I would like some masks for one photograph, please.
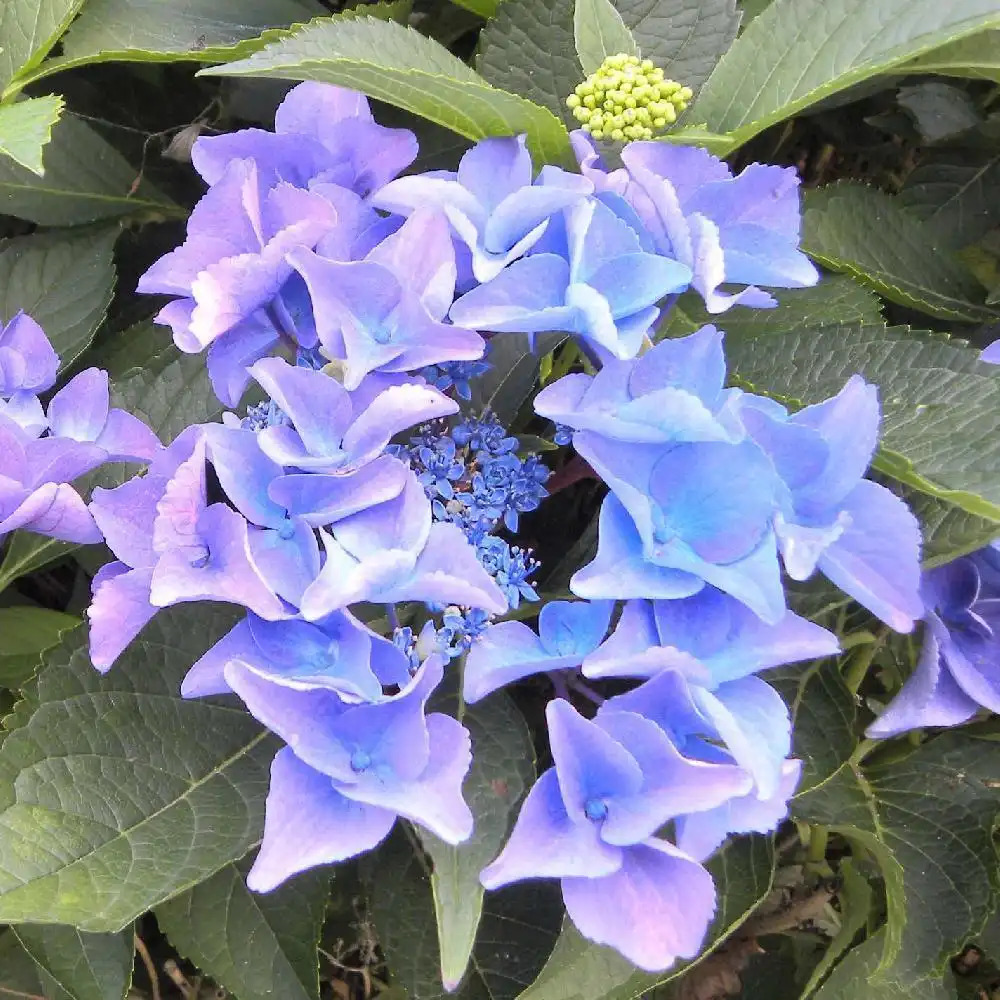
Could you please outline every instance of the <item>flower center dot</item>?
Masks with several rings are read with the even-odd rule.
[[[365,750],[357,750],[352,753],[350,761],[350,766],[355,773],[359,773],[363,772],[369,768],[372,762],[370,755]]]
[[[608,814],[608,806],[603,800],[597,799],[591,799],[586,802],[584,810],[585,814],[591,821],[598,822],[604,820]]]

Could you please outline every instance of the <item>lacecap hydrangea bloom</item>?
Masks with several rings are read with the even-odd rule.
[[[147,461],[161,449],[155,434],[135,416],[110,406],[108,375],[93,367],[77,374],[43,405],[39,397],[56,383],[60,360],[39,324],[21,311],[0,332],[0,453],[4,454],[0,485],[0,538],[18,528],[73,543],[99,543],[103,537],[73,482],[109,461]]]
[[[90,613],[92,662],[104,671],[162,606],[211,599],[242,607],[246,615],[187,672],[185,697],[233,693],[286,744],[273,763],[263,842],[248,884],[265,892],[304,868],[343,860],[376,846],[400,817],[453,844],[471,835],[473,819],[461,791],[475,749],[463,724],[426,706],[453,659],[464,658],[463,695],[469,704],[527,678],[548,679],[556,695],[546,709],[552,762],[526,797],[508,844],[480,877],[488,889],[526,878],[560,878],[568,914],[583,934],[653,971],[698,954],[715,908],[715,887],[704,863],[729,835],[776,828],[800,779],[787,707],[758,671],[838,652],[837,637],[788,610],[783,579],[822,574],[902,632],[926,614],[919,587],[917,523],[899,499],[864,477],[878,439],[878,392],[856,376],[834,398],[797,411],[727,384],[723,331],[710,327],[658,344],[657,325],[678,294],[694,288],[711,312],[776,304],[765,288],[806,288],[819,274],[799,248],[800,211],[795,171],[753,164],[738,175],[705,151],[640,140],[623,148],[621,169],[606,171],[585,132],[573,133],[580,173],[532,162],[524,136],[492,137],[473,145],[455,170],[404,174],[418,153],[412,133],[375,124],[365,98],[337,87],[302,83],[283,100],[273,131],[254,129],[197,140],[192,157],[209,189],[190,216],[186,241],[147,271],[140,290],[173,296],[158,315],[183,351],[203,352],[218,397],[233,410],[221,423],[191,426],[151,458],[148,471],[114,490],[97,490],[88,510],[117,559],[97,574]],[[496,362],[492,339],[557,331],[573,335],[595,374],[570,373],[539,392],[533,406],[606,484],[596,557],[571,578],[572,601],[550,601],[537,610],[537,628],[524,619],[535,610],[537,559],[517,535],[549,490],[549,468],[478,401],[475,382]],[[633,131],[662,124],[690,95],[638,63],[644,82],[609,79],[599,128],[585,89],[577,108],[595,136],[612,111]],[[22,377],[0,342],[0,368],[16,397]],[[249,385],[268,398],[241,409]],[[613,679],[613,698],[592,688]]]

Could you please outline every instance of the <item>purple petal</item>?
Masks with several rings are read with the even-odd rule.
[[[104,429],[109,415],[109,381],[107,371],[91,368],[79,373],[54,395],[46,411],[53,436],[67,437],[76,441],[95,443]]]
[[[566,814],[555,769],[551,767],[539,777],[525,799],[510,837],[500,856],[480,873],[480,881],[489,890],[523,879],[578,876],[595,878],[613,873],[622,863],[622,849],[601,842],[596,824],[575,824]]]
[[[207,425],[204,434],[208,456],[226,496],[247,519],[259,526],[277,527],[283,524],[286,518],[285,511],[271,500],[268,494],[269,485],[284,471],[261,450],[257,436],[253,431],[218,425]]]
[[[138,417],[121,409],[114,408],[110,410],[106,424],[95,443],[107,452],[109,461],[149,461],[162,449],[162,445],[155,433]]]
[[[248,619],[244,618],[195,662],[187,672],[181,684],[180,693],[183,698],[203,697],[229,693],[231,689],[225,677],[225,666],[232,661],[248,662],[256,666],[262,665],[262,657],[251,633]]]
[[[604,500],[600,513],[598,551],[594,560],[574,574],[570,582],[570,590],[578,597],[589,599],[627,599],[646,596],[668,599],[686,597],[700,590],[704,585],[702,580],[690,573],[654,565],[646,560],[641,539],[630,516],[616,496],[609,494]]]
[[[191,563],[190,553],[177,549],[170,549],[163,553],[153,572],[150,602],[162,608],[175,603],[199,600],[217,600],[244,606],[264,618],[273,619],[284,617],[286,613],[283,603],[265,583],[253,562],[249,546],[247,521],[222,503],[207,507],[198,520],[198,531],[207,548],[207,561],[202,557]]]
[[[284,475],[274,479],[269,488],[270,498],[290,513],[313,527],[325,526],[400,496],[408,480],[408,472],[405,464],[390,456],[384,454],[355,472],[341,475],[314,473]]]
[[[273,325],[259,314],[255,314],[215,340],[209,348],[206,357],[206,364],[215,393],[224,404],[231,407],[237,407],[250,380],[248,369],[254,362],[271,353],[279,339]],[[200,345],[196,345],[195,352],[201,349]]]
[[[1000,364],[1000,338],[989,345],[981,352],[979,360],[982,362],[992,364]]]
[[[745,770],[726,764],[707,763],[686,758],[679,753],[668,736],[655,722],[635,713],[605,709],[602,705],[595,722],[631,754],[641,768],[644,778],[643,786],[636,795],[615,797],[601,828],[601,838],[606,842],[622,846],[631,845],[650,837],[669,820],[684,814],[715,808],[733,797],[748,792],[752,786],[752,778]]]
[[[318,543],[311,527],[300,519],[290,519],[282,526],[275,529],[260,529],[250,526],[249,537],[251,557],[269,589],[285,600],[294,605],[298,604],[308,586],[320,571],[321,563]]]
[[[19,390],[25,389],[34,392],[44,392],[55,383],[59,366],[59,358],[39,324],[20,310],[0,332],[0,395],[8,396]]]
[[[824,552],[819,561],[819,568],[831,581],[899,632],[909,632],[925,611],[919,593],[919,567],[920,531],[918,523],[903,501],[884,487],[863,479],[845,499],[844,508],[852,522],[843,535]]]
[[[584,937],[616,949],[632,963],[650,972],[663,971],[680,958],[693,958],[700,951],[716,905],[715,887],[711,875],[698,863],[665,841],[651,840],[624,851],[620,871],[600,878],[567,878],[562,881],[563,896],[570,918]]]
[[[866,737],[876,739],[888,738],[911,730],[933,726],[956,726],[973,717],[981,706],[961,688],[954,678],[942,653],[942,646],[951,642],[946,628],[937,615],[931,613],[927,617],[920,656],[913,672],[896,696],[866,731]]]
[[[753,775],[759,795],[768,799],[774,794],[780,780],[782,765],[791,748],[791,724],[787,708],[778,693],[761,679],[752,676],[724,683],[713,694],[698,687],[691,688],[693,699],[699,710],[711,723],[719,737],[727,746],[737,763]]]
[[[117,558],[133,568],[151,568],[157,557],[153,547],[153,527],[157,512],[156,507],[168,482],[164,477],[148,475],[136,477],[113,489],[94,488],[89,508],[108,545]]]
[[[87,612],[89,623],[89,646],[91,662],[98,671],[106,673],[125,649],[160,609],[150,604],[149,597],[152,571],[148,569],[129,569],[124,563],[114,562],[101,567],[92,582],[92,600]]]
[[[469,838],[473,829],[473,816],[462,796],[462,786],[472,761],[469,733],[460,723],[448,716],[434,713],[426,717],[430,754],[426,767],[420,775],[408,781],[382,781],[341,786],[345,795],[357,800],[383,806],[426,828],[447,843],[457,844]]]
[[[627,799],[637,794],[643,783],[643,775],[637,762],[622,746],[595,723],[585,719],[564,699],[550,701],[546,708],[550,746],[559,780],[560,789],[566,811],[572,821],[579,824],[591,824],[587,811],[593,802],[603,804],[612,812],[618,798]]]
[[[0,536],[20,528],[60,540],[82,544],[92,544],[102,542],[102,536],[86,504],[72,486],[64,483],[47,483],[34,490],[16,509],[0,520]]]
[[[699,861],[705,860],[719,847],[730,833],[771,832],[787,817],[789,800],[797,787],[801,774],[802,761],[797,760],[785,760],[780,781],[773,796],[761,799],[756,792],[736,797],[715,809],[691,814],[677,819],[677,847],[686,854]]]
[[[247,879],[247,886],[256,892],[269,892],[294,874],[319,865],[342,861],[371,849],[387,836],[397,817],[391,812],[348,800],[337,792],[328,778],[299,761],[290,749],[285,748],[276,755],[272,764],[270,789],[267,797],[264,835],[260,850]]]
[[[539,635],[542,645],[551,656],[572,657],[576,665],[597,647],[606,634],[614,605],[612,601],[599,601],[591,602],[549,601],[539,614]]]

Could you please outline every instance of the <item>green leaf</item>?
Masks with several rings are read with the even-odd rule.
[[[830,777],[849,759],[855,749],[858,737],[856,723],[857,707],[855,699],[844,683],[838,658],[827,658],[804,665],[794,665],[767,671],[766,678],[780,693],[788,706],[793,722],[793,756],[803,761],[803,771],[798,790],[801,794]]]
[[[513,1000],[538,974],[552,950],[563,914],[559,886],[553,882],[526,882],[487,893],[469,973],[455,992],[448,992],[442,985],[428,864],[414,835],[398,827],[386,842],[365,860],[373,873],[371,904],[373,922],[395,984],[414,1000]]]
[[[742,25],[744,29],[751,21],[762,13],[774,0],[740,0],[739,6],[743,14],[743,20]]]
[[[805,194],[802,248],[816,260],[834,270],[846,272],[893,301],[934,316],[967,322],[996,320],[998,313],[980,304],[984,293],[975,278],[955,256],[939,246],[932,228],[906,212],[892,196],[857,183],[842,182]]]
[[[738,338],[787,333],[791,330],[852,322],[877,323],[882,321],[881,306],[879,298],[848,275],[829,275],[814,286],[808,288],[772,291],[779,305],[772,309],[734,309],[721,316],[707,313],[700,295],[694,292],[684,293],[669,311],[657,331],[657,336],[680,337],[695,331],[707,324],[716,325],[726,333],[729,342]]]
[[[634,38],[611,0],[575,0],[574,13],[574,36],[576,52],[586,75],[596,71],[607,57],[620,54],[637,55],[638,48]]]
[[[182,217],[187,214],[142,179],[141,175],[110,145],[80,119],[68,113],[62,117],[52,130],[52,138],[43,151],[44,178],[6,158],[0,158],[0,212],[47,226],[73,225],[133,215],[151,217]]]
[[[976,127],[982,119],[971,97],[960,87],[938,81],[928,81],[900,88],[897,97],[898,104],[907,111],[914,120],[921,137],[926,143],[935,143],[960,134]]]
[[[652,974],[638,971],[616,951],[585,940],[568,919],[552,954],[537,980],[516,1000],[637,1000],[658,985],[675,980],[718,946],[749,917],[769,893],[773,882],[775,860],[772,840],[768,837],[752,836],[729,841],[708,863],[718,891],[718,910],[707,935],[705,951],[694,962],[680,963],[664,973]]]
[[[497,89],[441,45],[398,23],[362,16],[342,14],[312,23],[243,60],[200,72],[212,75],[237,76],[249,75],[295,80],[312,80],[348,86],[449,128],[470,139],[526,132],[532,152],[541,162],[573,164],[567,129],[551,112],[517,95]]]
[[[948,976],[946,981],[939,978],[933,978],[923,981],[919,987],[919,995],[911,989],[875,976],[885,947],[885,931],[880,931],[854,949],[839,963],[824,985],[814,996],[814,1000],[897,1000],[957,1000],[952,978]]]
[[[520,334],[503,336],[492,341],[488,358],[492,368],[472,383],[473,406],[478,410],[491,409],[506,427],[512,424],[518,412],[536,384],[541,357],[553,350],[566,338],[563,333],[536,334],[535,350],[529,349],[527,338]]]
[[[88,934],[68,926],[23,924],[9,928],[9,932],[19,943],[24,951],[37,965],[41,984],[47,997],[70,998],[74,1000],[113,1000],[124,997],[131,981],[134,955],[132,926],[120,933]]]
[[[19,88],[18,77],[26,73],[39,63],[56,43],[83,5],[84,0],[6,0],[0,7],[0,97],[6,98]]]
[[[118,61],[165,61],[188,60],[214,62],[243,57],[279,35],[275,30],[259,40],[261,33],[304,22],[323,13],[323,7],[312,0],[178,0],[165,4],[159,0],[90,0],[63,39],[62,55],[43,64],[30,78],[35,80],[55,72],[97,62]]]
[[[896,491],[900,493],[920,523],[923,537],[922,560],[925,569],[945,564],[960,556],[979,549],[1000,536],[1000,523],[973,515],[957,506],[916,491],[897,485]]]
[[[240,1000],[317,1000],[319,993],[317,948],[329,893],[330,869],[315,869],[291,879],[272,892],[259,895],[248,890],[241,869],[231,863],[200,884],[156,908],[158,924],[177,950]]]
[[[457,5],[485,19],[495,16],[500,5],[500,0],[453,0]]]
[[[152,907],[200,882],[232,860],[242,857],[259,840],[274,740],[237,704],[180,699],[179,682],[192,663],[235,621],[232,610],[190,605],[161,612],[104,678],[91,667],[83,635],[53,653],[22,708],[7,720],[9,731],[0,748],[0,921],[72,924],[85,931],[116,931]]]
[[[866,926],[871,912],[873,893],[871,885],[866,877],[859,872],[855,863],[848,857],[839,864],[839,873],[842,883],[837,898],[840,915],[840,927],[830,943],[823,957],[814,969],[802,993],[803,1000],[813,993],[842,954],[847,950],[858,933]]]
[[[442,982],[449,987],[457,986],[463,976],[473,951],[485,893],[479,881],[479,872],[499,854],[511,827],[519,804],[535,777],[534,750],[531,734],[520,712],[506,695],[497,694],[474,706],[468,707],[460,718],[472,735],[473,762],[462,792],[475,817],[474,833],[470,839],[456,846],[449,845],[423,830],[417,831],[423,846],[433,863],[432,886],[438,932]]]
[[[7,323],[20,309],[26,312],[42,326],[60,358],[62,369],[70,367],[90,344],[110,305],[116,279],[113,252],[119,229],[114,226],[85,231],[44,233],[15,238],[0,244],[0,319]]]
[[[168,443],[190,424],[217,421],[224,409],[213,392],[203,356],[181,353],[171,342],[168,329],[148,321],[136,325],[119,334],[95,355],[94,363],[108,370],[112,384],[112,404],[137,416],[153,429],[164,443]]]
[[[42,153],[45,145],[49,142],[53,128],[60,116],[64,106],[62,98],[56,95],[48,95],[0,107],[0,154],[5,155],[27,170],[39,175],[44,173]]]
[[[643,57],[653,60],[669,77],[697,92],[709,77],[721,57],[729,48],[736,36],[740,25],[740,16],[735,0],[618,0],[617,7],[626,25],[631,31]]]
[[[957,249],[976,242],[1000,223],[1000,152],[996,147],[983,149],[964,144],[925,156],[908,178],[898,197],[899,205],[931,226],[939,245],[951,249]]]
[[[0,607],[0,688],[18,688],[34,674],[45,652],[59,644],[64,633],[78,626],[81,622],[75,616],[48,609],[28,606]]]
[[[994,0],[957,0],[943,5],[936,0],[837,0],[775,0],[754,19],[721,60],[690,111],[691,121],[704,122],[711,131],[730,133],[730,149],[735,149],[772,124],[790,117],[821,100],[959,38],[1000,25],[1000,12]]]
[[[893,478],[985,518],[1000,521],[1000,481],[994,472],[1000,465],[1000,381],[996,368],[979,362],[977,350],[943,336],[900,328],[854,324],[797,330],[786,334],[735,340],[726,347],[734,377],[757,390],[789,402],[816,403],[838,392],[851,375],[858,373],[879,386],[883,414],[882,443],[874,467]]]
[[[519,95],[545,107],[572,129],[579,126],[564,102],[585,76],[576,53],[574,34],[574,0],[505,0],[479,36],[479,52],[476,63],[477,70],[491,85]]]
[[[851,760],[826,782],[792,799],[792,815],[858,839],[876,855],[884,873],[889,914],[882,973],[890,980],[909,986],[928,976],[939,976],[950,958],[971,937],[980,931],[995,906],[999,870],[992,834],[1000,806],[993,745],[953,731],[923,744],[905,758],[862,770]]]
[[[956,77],[990,80],[1000,83],[1000,30],[981,32],[940,47],[919,57],[899,68],[899,72],[908,74],[933,73]]]

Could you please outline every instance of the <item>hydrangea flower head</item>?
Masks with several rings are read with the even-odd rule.
[[[282,181],[304,188],[319,184],[336,184],[366,198],[411,164],[418,152],[416,137],[408,130],[382,127],[375,122],[365,95],[330,84],[303,82],[290,90],[276,111],[274,131],[246,129],[220,135],[199,137],[192,149],[192,163],[209,186],[218,183],[234,160],[251,159],[269,186]]]
[[[506,266],[529,250],[542,236],[549,224],[549,219],[564,208],[580,201],[592,191],[592,185],[583,178],[548,166],[534,182],[532,164],[524,136],[483,139],[464,155],[456,173],[437,172],[400,178],[391,182],[375,195],[372,202],[376,207],[402,215],[409,215],[421,207],[435,207],[444,212],[456,237],[469,250],[472,271],[477,281],[484,282],[496,277]]]
[[[469,361],[481,358],[486,344],[475,331],[443,322],[453,300],[456,277],[454,252],[445,217],[435,210],[424,207],[413,212],[400,229],[375,246],[363,260],[340,261],[323,258],[304,246],[287,256],[305,280],[310,292],[318,337],[328,357],[345,360],[345,387],[355,390],[370,371],[404,372],[447,361]]]
[[[647,59],[641,60],[635,55],[618,54],[607,57],[598,69],[577,86],[566,102],[585,132],[597,139],[605,138],[616,141],[653,139],[654,131],[663,130],[675,121],[679,113],[684,111],[693,95],[691,89],[665,78],[664,72]]]
[[[776,301],[756,285],[784,288],[806,287],[815,284],[819,276],[815,267],[798,248],[800,231],[799,180],[794,169],[752,164],[734,177],[726,164],[703,149],[658,142],[633,142],[622,151],[623,169],[605,173],[597,152],[584,133],[574,133],[573,145],[583,172],[600,190],[613,192],[626,198],[652,236],[658,252],[691,267],[693,287],[701,294],[710,313],[720,313],[736,304],[757,307],[773,307]],[[731,293],[720,290],[722,284],[746,285],[742,291]]]
[[[450,313],[455,322],[494,332],[519,332],[531,335],[556,329],[577,334],[594,346],[603,357],[633,358],[659,314],[655,304],[669,294],[686,288],[691,279],[690,267],[671,258],[645,251],[640,235],[622,218],[600,200],[588,197],[565,210],[566,245],[563,252],[537,252],[512,263],[492,280],[471,290],[456,301]]]
[[[592,722],[581,717],[565,700],[551,701],[546,711],[554,766],[542,774],[525,799],[510,839],[500,856],[481,873],[481,882],[489,889],[527,878],[560,878],[568,914],[584,936],[615,948],[636,965],[652,971],[666,968],[679,957],[691,957],[698,952],[715,908],[715,889],[710,875],[699,863],[654,833],[670,819],[688,812],[714,808],[750,789],[750,778],[737,767],[690,760],[679,753],[667,734],[652,721],[629,711],[608,711]]]
[[[921,590],[925,607],[923,643],[916,669],[893,700],[867,730],[868,737],[885,738],[921,727],[958,725],[972,718],[981,708],[1000,713],[1000,677],[996,668],[1000,658],[1000,545],[994,544],[924,573]]]

